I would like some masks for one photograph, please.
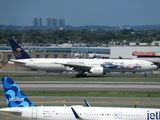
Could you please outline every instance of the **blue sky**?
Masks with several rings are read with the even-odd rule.
[[[68,25],[76,26],[91,25],[105,25],[112,26],[133,25],[133,26],[140,25],[160,25],[160,0],[0,0],[0,24],[11,25],[22,25],[22,24],[31,26],[32,25],[33,25],[32,19],[35,17],[41,17],[43,22],[42,21],[43,25],[46,25],[46,19],[49,17],[60,18],[64,18],[65,20],[65,24]]]

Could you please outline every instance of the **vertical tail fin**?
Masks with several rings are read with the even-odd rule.
[[[2,78],[2,82],[6,98],[6,100],[8,107],[28,107],[35,106],[34,104],[30,102],[30,101],[24,94],[21,90],[11,78],[4,77],[6,78]]]
[[[19,45],[13,38],[10,38],[9,41],[13,52],[16,59],[26,59],[31,58]]]

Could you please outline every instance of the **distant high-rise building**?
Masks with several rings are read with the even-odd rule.
[[[46,26],[49,28],[51,28],[51,18],[47,18],[46,22]]]
[[[42,18],[36,17],[34,18],[33,19],[33,26],[36,27],[42,27]]]
[[[65,26],[65,19],[60,18],[59,20],[58,18],[58,27],[59,29],[63,29]]]
[[[33,26],[36,27],[37,27],[37,18],[33,18]]]
[[[57,29],[57,18],[53,18],[52,20],[52,24],[53,28]]]
[[[46,20],[47,24],[47,26],[48,28],[57,29],[57,19],[55,18],[47,18],[47,22]]]
[[[42,27],[42,18],[37,18],[37,27]]]

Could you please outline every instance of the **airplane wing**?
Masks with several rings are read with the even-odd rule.
[[[73,68],[73,70],[77,71],[82,70],[90,70],[91,68],[91,66],[87,66],[84,64],[78,64],[64,63],[56,62],[56,64],[61,64],[65,66]]]

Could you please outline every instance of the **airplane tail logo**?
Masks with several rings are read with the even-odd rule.
[[[8,107],[28,107],[35,106],[24,94],[21,90],[11,78],[10,78],[4,77],[6,78],[2,78],[2,82],[6,98],[6,100]]]
[[[31,58],[19,45],[13,38],[10,38],[9,41],[13,52],[16,59],[26,59]]]
[[[17,57],[22,57],[22,55],[23,53],[21,48],[18,48],[14,51],[14,55]]]

